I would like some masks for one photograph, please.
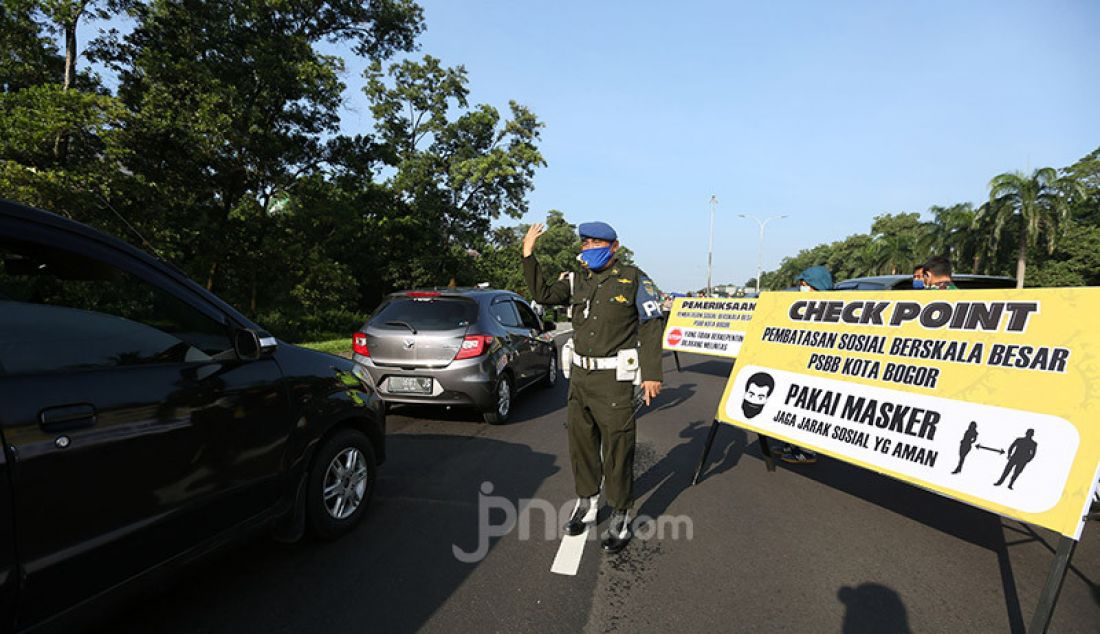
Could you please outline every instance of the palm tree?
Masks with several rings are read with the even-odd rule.
[[[971,228],[976,214],[971,203],[961,203],[949,207],[933,206],[929,210],[933,216],[933,221],[924,224],[919,246],[929,254],[947,256],[955,265],[956,270],[962,270],[960,264],[971,257],[978,246],[975,234]]]
[[[991,207],[988,201],[980,205],[972,221],[968,232],[972,237],[975,245],[972,254],[972,263],[971,272],[977,274],[988,274],[990,261],[995,259],[995,250],[987,236],[993,233],[993,220],[994,214],[990,211]]]
[[[1069,197],[1080,186],[1075,182],[1059,179],[1055,168],[1045,167],[1037,169],[1030,177],[1020,172],[1004,173],[993,178],[989,183],[990,191],[989,205],[981,210],[981,214],[992,213],[993,227],[993,243],[999,242],[1003,228],[1010,220],[1019,219],[1019,240],[1017,258],[1017,288],[1023,288],[1026,269],[1027,249],[1036,245],[1041,234],[1045,236],[1048,252],[1053,252],[1060,223],[1067,216]]]
[[[866,252],[874,264],[876,270],[886,274],[908,273],[910,269],[908,267],[918,260],[917,236],[908,232],[883,233],[874,237]]]

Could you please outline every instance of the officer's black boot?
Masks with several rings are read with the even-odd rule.
[[[608,527],[603,536],[603,540],[601,544],[602,549],[607,552],[616,553],[620,552],[627,544],[631,540],[632,534],[630,524],[630,515],[628,510],[615,510],[610,518]]]
[[[586,517],[590,511],[594,511],[598,500],[598,496],[594,496],[590,498],[578,498],[572,515],[569,521],[564,525],[563,529],[566,535],[575,536],[584,533],[586,521],[593,521],[594,518],[590,519]]]

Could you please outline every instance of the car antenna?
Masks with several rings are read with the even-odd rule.
[[[116,215],[141,241],[145,247],[151,251],[158,259],[167,262],[157,249],[119,212],[116,210],[102,194],[98,194],[98,196],[108,209]]]

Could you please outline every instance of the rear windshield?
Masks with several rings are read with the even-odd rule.
[[[415,298],[399,297],[391,300],[380,308],[370,322],[371,327],[382,329],[407,330],[406,324],[417,330],[451,330],[466,327],[477,321],[478,307],[476,302],[467,299],[438,297],[428,298]]]

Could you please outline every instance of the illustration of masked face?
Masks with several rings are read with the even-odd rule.
[[[742,410],[745,416],[750,419],[760,414],[773,388],[767,385],[757,385],[751,382],[747,385],[744,399],[742,403]]]

